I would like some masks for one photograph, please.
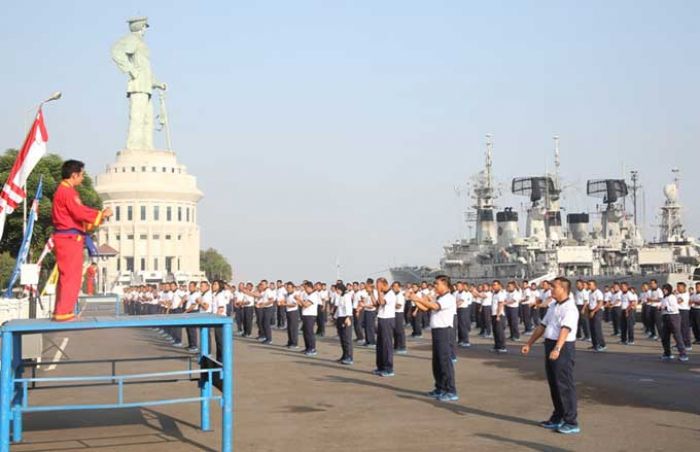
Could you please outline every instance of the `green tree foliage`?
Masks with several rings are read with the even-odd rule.
[[[39,178],[43,175],[43,196],[39,206],[38,220],[35,224],[30,251],[31,260],[37,259],[53,229],[51,215],[53,196],[61,180],[61,167],[64,161],[58,154],[48,154],[38,162],[28,179],[26,191],[28,195],[27,208],[29,209],[36,193]],[[8,253],[14,259],[19,251],[23,235],[23,210],[19,208],[7,217],[4,233],[0,245],[0,253]],[[101,199],[95,191],[90,177],[86,176],[82,185],[77,189],[84,204],[92,207],[101,209],[102,205]],[[18,154],[18,150],[10,149],[0,156],[0,184],[4,184]],[[43,263],[43,267],[50,270],[55,262],[51,254]],[[7,278],[3,277],[0,281],[6,282]]]
[[[0,253],[0,281],[5,282],[9,280],[15,264],[15,259],[8,252]]]
[[[209,281],[220,279],[226,281],[230,280],[232,276],[232,268],[225,257],[216,250],[212,248],[200,252],[200,267],[202,271],[204,271]]]

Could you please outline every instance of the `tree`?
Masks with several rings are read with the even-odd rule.
[[[34,227],[32,242],[30,246],[30,255],[36,260],[53,230],[51,216],[53,196],[61,180],[61,167],[64,161],[58,154],[48,154],[38,162],[28,179],[26,191],[28,195],[27,203],[29,208],[36,192],[39,178],[43,176],[43,196],[39,206],[39,215]],[[23,238],[23,210],[19,208],[7,217],[3,236],[0,242],[0,253],[8,253],[12,258],[16,258]],[[102,209],[102,201],[93,186],[92,179],[86,176],[82,184],[77,189],[84,204],[98,209]],[[18,150],[8,149],[0,158],[0,184],[4,184],[18,154]],[[51,255],[43,261],[44,274],[50,271],[55,261]],[[0,279],[0,285],[6,284],[9,275]]]
[[[8,252],[0,253],[0,281],[5,282],[9,280],[15,265],[15,259]]]
[[[230,280],[232,276],[232,268],[225,257],[216,250],[212,248],[209,248],[200,252],[200,269],[205,272],[207,278],[211,281],[219,279],[226,281]]]

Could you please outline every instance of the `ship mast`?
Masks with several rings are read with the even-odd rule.
[[[496,229],[493,203],[494,193],[492,167],[493,161],[493,142],[491,134],[486,134],[486,142],[485,165],[484,169],[479,175],[476,186],[473,193],[476,203],[473,208],[476,210],[476,235],[475,239],[477,244],[488,243],[494,243],[496,236]]]

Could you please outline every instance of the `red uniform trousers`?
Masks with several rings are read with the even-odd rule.
[[[73,318],[80,288],[82,280],[82,276],[84,240],[81,235],[71,234],[56,234],[53,236],[55,245],[54,251],[58,268],[59,274],[57,289],[57,299],[53,316],[55,320],[67,320]]]

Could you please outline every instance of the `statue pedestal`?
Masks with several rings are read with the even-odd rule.
[[[98,244],[107,244],[119,252],[117,258],[106,261],[108,288],[118,280],[126,283],[130,275],[134,281],[146,281],[157,282],[171,279],[186,280],[200,277],[199,263],[200,233],[197,223],[197,204],[203,195],[197,186],[195,177],[187,173],[186,167],[178,162],[174,152],[163,150],[140,150],[127,149],[117,152],[117,159],[95,178],[95,189],[102,198],[105,207],[111,207],[115,214],[97,231]]]

